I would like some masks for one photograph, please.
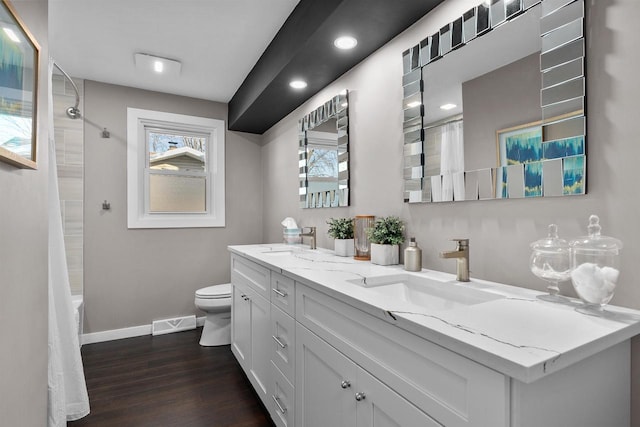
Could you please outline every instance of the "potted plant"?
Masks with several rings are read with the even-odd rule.
[[[334,249],[337,256],[354,256],[354,235],[353,218],[331,218],[327,223],[329,225],[328,234],[330,237],[334,238]]]
[[[373,226],[368,231],[368,236],[371,243],[371,263],[381,265],[393,265],[399,263],[399,246],[405,241],[404,232],[404,224],[402,220],[395,216],[388,216],[376,220]]]

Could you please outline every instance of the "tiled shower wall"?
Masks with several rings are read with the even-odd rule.
[[[75,93],[73,87],[62,75],[54,74],[52,83],[53,91],[53,109],[57,167],[64,237],[71,290],[72,295],[83,294],[83,224],[84,152],[83,148],[84,132],[83,118],[71,119],[66,114],[66,109],[75,105]],[[79,108],[82,114],[84,110],[84,80],[74,79],[79,91],[80,97]]]

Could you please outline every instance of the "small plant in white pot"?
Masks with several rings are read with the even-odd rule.
[[[373,227],[368,230],[368,236],[371,243],[371,263],[381,265],[394,265],[399,263],[399,246],[405,241],[404,232],[404,222],[395,216],[387,216],[389,217],[380,218],[376,220]]]
[[[336,255],[346,257],[354,255],[354,233],[353,218],[331,218],[327,223],[329,225],[328,234],[330,237],[334,238],[334,248]]]

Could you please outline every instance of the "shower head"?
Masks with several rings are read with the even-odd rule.
[[[76,119],[81,117],[81,114],[79,109],[75,106],[67,108],[66,113],[71,119]]]

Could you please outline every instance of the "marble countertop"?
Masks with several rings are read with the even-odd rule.
[[[350,257],[338,257],[332,251],[324,249],[311,250],[303,245],[263,244],[257,245],[228,246],[230,251],[247,258],[417,335],[520,381],[530,383],[630,338],[640,333],[640,311],[607,305],[605,316],[597,317],[576,312],[575,308],[582,304],[579,300],[569,299],[563,303],[551,303],[537,299],[538,291],[486,281],[473,279],[467,283],[455,282],[455,275],[424,269],[418,273],[410,273],[403,270],[403,266],[378,266],[366,261],[357,261]],[[452,289],[471,288],[496,295],[496,299],[471,305],[442,309],[434,309],[388,297],[354,283],[364,280],[370,280],[391,274],[404,274],[425,277]]]

